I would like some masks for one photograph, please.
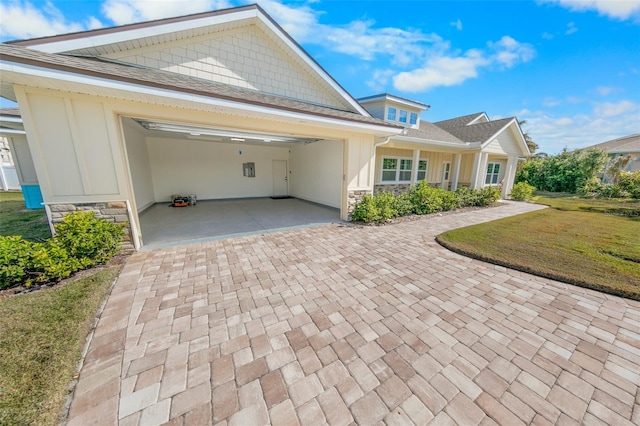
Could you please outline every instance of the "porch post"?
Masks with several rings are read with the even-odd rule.
[[[451,190],[454,191],[457,189],[459,178],[459,174],[461,162],[461,153],[460,155],[459,153],[455,155],[454,166],[454,172],[452,184]]]
[[[417,181],[418,170],[419,168],[420,150],[413,150],[413,159],[412,168],[411,181],[411,185],[414,185]]]
[[[509,156],[507,162],[503,184],[502,193],[502,198],[506,199],[511,192],[514,183],[516,171],[517,167],[518,157],[514,156]]]
[[[488,158],[488,153],[480,153],[475,154],[473,176],[471,187],[475,189],[481,189],[484,185],[484,178],[486,171],[487,164]]]

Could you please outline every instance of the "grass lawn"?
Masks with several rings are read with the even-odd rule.
[[[99,271],[91,276],[37,292],[0,299],[0,425],[56,425],[60,423],[60,415],[68,393],[68,387],[80,359],[86,336],[92,325],[96,312],[107,293],[118,272],[119,267],[111,267]]]
[[[24,201],[23,196],[21,192],[8,192],[0,191],[0,234],[5,236],[14,235],[22,236],[25,239],[33,241],[40,241],[51,237],[49,226],[47,220],[45,210],[27,210]]]
[[[445,232],[437,237],[438,242],[452,250],[476,258],[542,276],[634,299],[640,300],[640,201],[592,200],[565,195],[549,197],[547,193],[536,198],[536,203],[549,204],[551,208],[504,219]]]

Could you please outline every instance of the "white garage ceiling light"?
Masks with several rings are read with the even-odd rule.
[[[184,134],[194,136],[211,136],[224,138],[232,142],[246,142],[244,141],[271,143],[302,143],[306,144],[318,141],[318,139],[290,136],[267,134],[256,133],[214,128],[209,127],[160,122],[156,122],[136,119],[135,121],[148,130],[171,132]]]

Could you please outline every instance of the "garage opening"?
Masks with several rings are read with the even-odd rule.
[[[122,123],[141,236],[141,244],[147,248],[193,241],[340,221],[343,167],[343,143],[339,141],[279,134],[260,134],[239,130],[219,129],[122,117]],[[183,207],[170,207],[171,201],[176,195],[191,197],[197,202]]]

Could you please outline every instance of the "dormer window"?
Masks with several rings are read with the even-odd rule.
[[[396,108],[392,107],[388,107],[387,116],[387,120],[392,121],[396,121],[396,116],[397,112]]]
[[[417,123],[417,113],[413,112],[411,112],[410,115],[410,119],[409,124],[412,125],[416,125]]]
[[[399,118],[399,122],[402,123],[406,124],[407,122],[407,111],[405,110],[400,110]]]

